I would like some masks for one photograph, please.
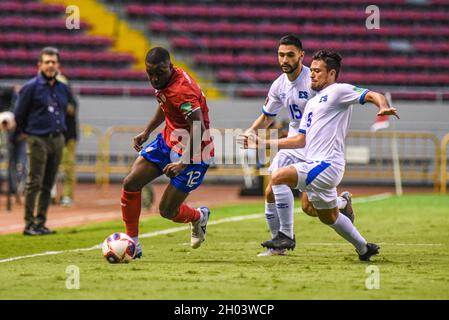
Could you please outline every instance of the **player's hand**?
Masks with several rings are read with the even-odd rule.
[[[133,138],[133,144],[134,142],[133,148],[138,152],[140,152],[142,148],[142,144],[148,139],[149,135],[150,134],[144,131],[142,132]]]
[[[251,133],[247,134],[239,135],[237,138],[237,143],[240,144],[243,149],[253,149],[257,148],[257,146],[260,140],[261,140],[258,136],[253,133]]]
[[[184,170],[187,166],[188,165],[181,162],[176,162],[178,163],[171,163],[165,166],[163,170],[163,172],[167,177],[172,178],[176,177],[176,176]]]
[[[250,148],[251,142],[252,141],[254,141],[256,134],[254,130],[250,129],[247,129],[243,134],[238,136],[236,140],[237,144],[238,144],[242,147],[240,148],[246,149]]]
[[[392,107],[388,107],[380,109],[378,113],[377,112],[377,116],[393,115],[400,119],[397,113],[397,112],[396,108]]]
[[[256,135],[256,131],[250,128],[246,130],[244,130],[246,131],[242,134],[246,136],[252,135]]]

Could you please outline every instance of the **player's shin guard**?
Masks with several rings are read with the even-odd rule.
[[[294,208],[294,197],[292,192],[289,186],[285,185],[273,185],[272,188],[275,198],[276,203],[276,207],[279,219],[280,227],[280,231],[292,239],[294,234],[293,227],[293,222],[294,216],[293,212]]]
[[[135,192],[129,192],[122,189],[121,196],[121,200],[122,218],[125,224],[126,234],[132,237],[138,237],[139,221],[141,210],[141,191]]]
[[[280,226],[279,219],[276,207],[276,203],[270,203],[266,201],[265,204],[265,214],[266,222],[269,228],[273,238],[275,237],[280,229]]]
[[[336,220],[334,224],[328,225],[335,230],[339,235],[352,244],[356,249],[359,254],[363,254],[366,253],[367,249],[366,245],[367,241],[365,240],[354,226],[348,217],[340,213],[339,213]]]
[[[178,214],[172,219],[172,221],[180,223],[187,223],[196,221],[200,219],[201,217],[201,213],[196,209],[191,207],[184,203],[182,203],[178,210]]]

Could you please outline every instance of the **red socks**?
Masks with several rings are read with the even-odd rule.
[[[129,192],[122,189],[121,196],[121,200],[122,218],[125,223],[126,230],[126,234],[130,236],[130,237],[134,237],[138,236],[139,223],[139,219],[141,211],[141,191],[135,192]]]
[[[201,216],[200,212],[196,209],[190,207],[184,203],[182,203],[179,208],[178,211],[178,215],[175,216],[172,220],[172,221],[180,223],[185,223],[197,221]]]
[[[122,218],[125,224],[126,234],[132,237],[137,237],[139,229],[139,219],[141,211],[141,191],[135,192],[129,192],[122,189],[121,196],[121,200]],[[201,216],[200,212],[196,209],[189,206],[184,203],[182,203],[178,210],[178,214],[171,220],[179,223],[185,223],[197,221]]]

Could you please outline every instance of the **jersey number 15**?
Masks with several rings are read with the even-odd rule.
[[[290,104],[289,107],[291,114],[293,120],[300,120],[302,117],[302,113],[298,105],[294,104]]]

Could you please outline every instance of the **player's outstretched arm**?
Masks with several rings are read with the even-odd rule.
[[[251,133],[253,133],[257,134],[257,130],[260,129],[265,129],[269,127],[273,122],[275,117],[271,117],[265,114],[261,114],[253,123],[250,128],[249,128],[245,131],[245,135],[247,135]]]
[[[274,117],[271,117],[265,114],[261,114],[253,123],[250,128],[247,129],[243,134],[238,136],[237,139],[237,143],[243,146],[244,149],[250,148],[248,145],[248,139],[254,139],[249,137],[252,137],[250,136],[257,135],[257,130],[261,129],[265,129],[269,127],[274,120]]]
[[[304,147],[306,143],[305,134],[301,133],[298,133],[297,135],[285,138],[279,139],[265,140],[265,144],[267,148],[270,148],[270,145],[277,144],[278,149],[291,149],[304,148]],[[259,141],[261,140],[260,138]]]
[[[364,101],[366,102],[370,102],[374,104],[379,108],[379,112],[377,114],[378,116],[387,115],[393,115],[397,117],[399,119],[396,108],[390,106],[387,100],[384,95],[381,94],[373,91],[369,91],[365,96]]]
[[[155,114],[148,124],[144,131],[143,131],[133,138],[134,146],[133,146],[135,150],[139,152],[142,148],[142,144],[146,141],[152,132],[161,124],[165,121],[165,117],[164,113],[160,107],[158,107],[156,112]]]

